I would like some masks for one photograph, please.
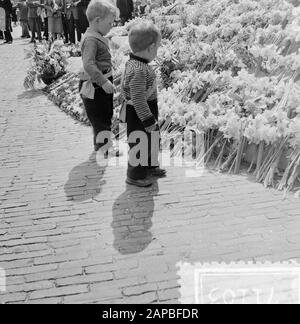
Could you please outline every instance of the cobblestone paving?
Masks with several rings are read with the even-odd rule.
[[[186,178],[184,169],[169,168],[169,177],[160,181],[151,189],[137,189],[125,186],[125,168],[100,165],[92,150],[90,129],[75,122],[63,113],[46,98],[40,90],[24,91],[22,84],[26,68],[23,49],[30,47],[18,39],[12,46],[0,46],[0,198],[0,265],[7,273],[7,292],[0,294],[0,303],[164,303],[177,302],[180,298],[176,264],[181,261],[195,262],[253,260],[281,261],[300,258],[300,200],[290,194],[284,201],[281,193],[264,187],[252,181],[246,175],[230,176],[207,171],[199,178]]]

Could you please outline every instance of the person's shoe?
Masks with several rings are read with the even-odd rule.
[[[167,171],[158,167],[159,168],[153,168],[148,170],[148,171],[149,176],[158,177],[162,177],[160,178],[166,177],[167,173]]]
[[[150,180],[146,178],[147,179],[143,179],[135,180],[128,177],[127,176],[126,182],[127,184],[139,187],[149,187],[153,185],[153,181]]]

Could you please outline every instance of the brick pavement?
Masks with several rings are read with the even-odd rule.
[[[154,303],[178,302],[179,294],[176,263],[180,261],[198,262],[252,260],[264,260],[279,261],[300,258],[300,200],[290,195],[284,201],[281,193],[251,181],[246,175],[232,176],[206,171],[201,178],[187,178],[182,168],[169,168],[169,177],[159,181],[152,189],[137,189],[124,185],[125,167],[102,166],[92,151],[90,129],[75,122],[47,100],[40,90],[24,91],[22,84],[26,67],[24,60],[24,41],[17,40],[13,46],[0,46],[0,139],[0,267],[5,269],[7,276],[7,292],[0,294],[0,303]]]

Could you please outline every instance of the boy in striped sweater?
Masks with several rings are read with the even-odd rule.
[[[147,187],[153,184],[153,177],[165,177],[166,171],[160,168],[158,163],[159,143],[158,109],[157,98],[156,75],[149,63],[155,59],[161,40],[161,36],[160,32],[152,22],[136,23],[131,29],[129,33],[129,42],[132,52],[129,60],[126,65],[122,83],[122,94],[125,99],[126,109],[127,137],[130,149],[126,183],[142,187]]]

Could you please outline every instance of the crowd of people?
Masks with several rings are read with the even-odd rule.
[[[46,40],[63,39],[65,43],[73,43],[80,42],[82,36],[88,27],[88,21],[86,15],[86,10],[91,0],[0,0],[0,39],[5,40],[2,44],[12,44],[13,40],[11,32],[14,26],[19,22],[22,29],[22,38],[30,38],[30,42]],[[153,9],[153,3],[149,0],[113,0],[120,11],[120,16],[117,23],[122,25],[135,16],[140,16],[148,14]]]

